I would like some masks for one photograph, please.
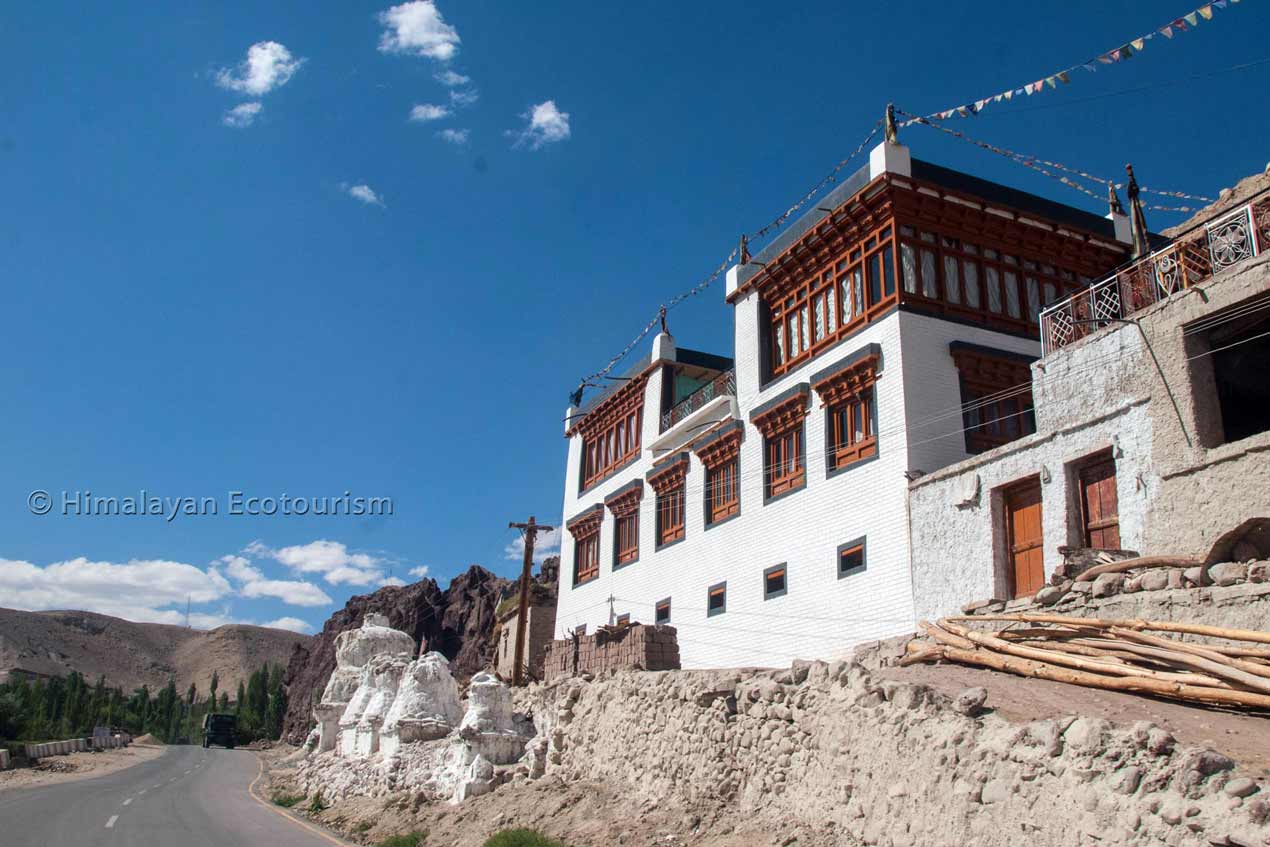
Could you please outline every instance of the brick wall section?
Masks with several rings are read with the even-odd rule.
[[[652,671],[680,669],[680,660],[677,633],[674,627],[635,624],[615,631],[602,631],[573,639],[553,640],[547,650],[545,661],[545,676],[548,681],[585,672],[593,673],[624,668],[635,668]]]

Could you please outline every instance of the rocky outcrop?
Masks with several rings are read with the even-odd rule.
[[[336,638],[343,632],[360,628],[368,612],[384,615],[390,628],[406,633],[414,642],[413,656],[436,650],[450,660],[454,675],[465,679],[489,665],[493,652],[494,614],[501,597],[513,588],[513,583],[475,565],[452,581],[444,591],[430,578],[404,587],[386,587],[368,595],[354,596],[325,623],[323,630],[306,644],[297,645],[291,656],[285,680],[288,688],[289,704],[282,735],[285,740],[295,744],[303,743],[314,725],[313,710],[319,702],[336,665]]]

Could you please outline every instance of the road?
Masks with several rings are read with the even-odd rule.
[[[0,793],[0,844],[11,847],[237,847],[329,847],[346,843],[305,822],[297,822],[253,797],[248,788],[259,773],[258,759],[252,751],[180,746],[168,748],[161,757],[101,777]]]

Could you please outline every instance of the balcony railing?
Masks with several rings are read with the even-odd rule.
[[[711,381],[703,385],[677,403],[661,416],[660,432],[665,432],[716,398],[726,396],[735,396],[735,371],[729,370],[720,373]]]
[[[1040,315],[1042,355],[1046,355],[1162,299],[1211,278],[1215,274],[1270,250],[1270,193],[1262,192],[1251,201],[1188,230],[1166,246],[1094,283],[1090,287],[1044,309]]]

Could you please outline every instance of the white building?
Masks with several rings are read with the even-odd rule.
[[[915,622],[907,477],[939,469],[1033,431],[1030,391],[997,392],[1029,380],[1029,364],[1040,354],[1038,318],[1042,307],[1080,289],[1128,257],[1126,220],[1105,218],[921,161],[911,161],[907,148],[884,142],[862,168],[758,255],[727,272],[726,301],[733,308],[735,357],[725,358],[682,349],[666,333],[655,337],[650,355],[611,387],[567,413],[568,454],[556,635],[621,619],[674,624],[685,667],[782,664],[793,658],[833,657],[858,642],[911,631]]]

